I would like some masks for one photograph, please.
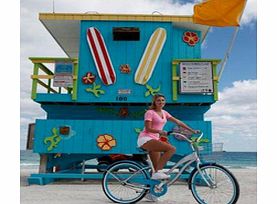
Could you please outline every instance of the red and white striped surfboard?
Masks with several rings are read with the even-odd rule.
[[[100,32],[97,28],[93,27],[90,27],[87,31],[87,38],[88,44],[96,66],[98,74],[100,78],[105,85],[109,85],[114,84],[116,80],[116,76],[110,57],[108,52],[103,38]]]

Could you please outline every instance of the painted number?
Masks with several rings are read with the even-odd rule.
[[[128,100],[127,97],[119,96],[117,96],[116,99],[116,101],[127,101]]]

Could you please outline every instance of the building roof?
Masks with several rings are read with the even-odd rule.
[[[201,31],[202,35],[201,39],[204,40],[206,36],[210,26],[195,24],[192,21],[192,16],[168,15],[149,15],[127,14],[111,14],[87,13],[83,14],[71,13],[39,13],[39,19],[55,40],[64,51],[70,58],[78,58],[79,51],[80,31],[80,20],[117,21],[137,21],[160,22],[172,22],[173,26],[191,29]]]

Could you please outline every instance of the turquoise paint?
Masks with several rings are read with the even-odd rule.
[[[87,104],[79,105],[72,105],[68,104],[68,105],[45,104],[41,106],[47,113],[47,118],[50,119],[88,120],[124,120],[129,121],[136,120],[140,121],[143,120],[145,111],[149,108],[146,104],[141,106],[127,105],[129,104],[123,105],[103,105],[105,104],[97,105],[91,105]],[[178,105],[171,105],[167,104],[165,108],[169,113],[180,119],[184,120],[195,121],[199,120],[202,121],[204,113],[208,111],[210,107],[209,105],[203,106],[194,106]],[[126,117],[120,116],[120,109],[127,108],[129,113]]]
[[[136,120],[132,121],[124,120],[49,120],[36,120],[35,141],[35,147],[34,151],[40,153],[63,153],[86,154],[128,154],[141,153],[137,148],[137,138],[138,134],[135,132],[135,128],[143,128],[144,124],[143,120]],[[72,130],[74,130],[76,134],[68,139],[64,136],[57,147],[50,151],[47,150],[47,145],[45,145],[43,141],[51,132],[52,128],[58,128],[61,126],[70,126]],[[108,151],[101,150],[97,145],[97,137],[105,134],[112,135],[116,142],[116,146]],[[211,123],[207,121],[184,121],[193,128],[198,129],[204,132],[205,138],[211,140]],[[181,142],[172,137],[170,141],[177,149],[176,154],[180,155],[187,154],[189,150],[184,142]],[[165,130],[170,130],[174,127],[173,123],[168,122],[165,127]]]
[[[146,103],[151,101],[151,95],[144,97],[147,90],[146,86],[141,85],[134,83],[134,77],[135,73],[152,33],[159,27],[166,29],[167,34],[167,38],[152,75],[147,84],[154,88],[161,86],[160,92],[167,96],[167,103],[209,103],[211,104],[215,102],[213,95],[191,94],[178,94],[178,101],[172,101],[172,60],[177,59],[201,59],[201,43],[199,42],[193,47],[184,42],[182,38],[185,31],[194,31],[201,37],[201,32],[173,26],[171,22],[139,22],[93,21],[81,21],[80,32],[79,63],[79,68],[77,84],[77,100],[73,102],[86,103],[99,102],[104,103],[108,102],[117,103]],[[101,32],[108,50],[117,78],[115,84],[108,86],[103,84],[98,75],[94,61],[87,42],[86,34],[88,27],[95,27]],[[140,41],[113,41],[112,31],[113,27],[138,27],[140,31]],[[72,102],[72,99],[69,94],[37,94],[36,102]],[[97,76],[95,83],[101,85],[101,89],[105,92],[96,96],[92,93],[87,91],[92,85],[83,84],[81,79],[87,72],[91,72]],[[129,74],[122,74],[120,71],[120,64],[129,64],[131,71]],[[119,90],[130,90],[131,94],[118,94]]]
[[[160,85],[161,90],[159,92],[163,93],[167,98],[167,106],[164,108],[175,117],[184,121],[193,128],[202,130],[206,138],[212,142],[211,121],[204,121],[204,114],[210,109],[210,105],[215,102],[213,95],[189,94],[178,95],[178,101],[172,101],[172,60],[177,59],[201,59],[201,46],[200,42],[193,47],[186,44],[182,39],[184,32],[193,30],[175,27],[170,22],[150,22],[82,21],[80,28],[79,67],[77,86],[77,100],[73,101],[70,94],[56,94],[38,93],[35,101],[41,103],[41,107],[47,112],[47,120],[37,120],[35,129],[34,152],[41,154],[47,154],[48,158],[47,165],[47,171],[51,173],[53,166],[58,166],[63,170],[69,170],[78,165],[84,160],[95,158],[108,154],[114,154],[118,153],[123,154],[141,154],[136,145],[138,133],[135,130],[136,128],[143,129],[144,125],[144,114],[151,102],[152,96],[144,97],[147,90],[146,86],[139,85],[134,82],[134,76],[148,41],[156,28],[161,27],[166,29],[167,33],[167,38],[151,79],[146,83],[155,89]],[[86,34],[86,30],[90,27],[95,27],[99,29],[103,36],[113,64],[117,78],[115,85],[105,86],[100,80],[96,68],[87,43]],[[140,41],[113,41],[112,36],[112,27],[138,27],[140,30]],[[57,146],[50,151],[46,150],[48,146],[43,143],[45,138],[52,135],[52,129],[61,127],[59,126],[69,126],[71,131],[69,136],[61,136],[62,139]],[[91,86],[82,83],[82,78],[87,72],[91,72],[97,76],[95,83],[101,85],[101,89],[106,93],[97,96],[85,90]],[[113,135],[118,144],[109,151],[104,151],[98,148],[96,142],[98,135],[107,134]],[[177,149],[177,154],[172,158],[189,153],[189,149],[187,144],[183,142],[177,141],[174,137],[170,137],[170,141]],[[129,74],[122,74],[119,69],[121,64],[129,64],[131,71]],[[46,183],[36,178],[44,178],[45,175],[34,175],[30,181],[36,183]],[[127,117],[120,116],[120,108],[128,108],[129,113]],[[131,94],[117,94],[120,89],[126,89],[131,90]],[[171,130],[174,125],[168,122],[164,130]],[[55,153],[62,153],[61,158],[54,158]],[[73,179],[73,175],[68,177]],[[197,32],[199,36],[202,34]],[[33,179],[37,181],[31,181]]]
[[[150,103],[152,98],[152,96],[148,96],[146,99],[144,95],[147,90],[144,85],[140,92],[137,100],[134,96],[130,97],[129,95],[119,95],[115,92],[111,93],[108,91],[106,86],[102,86],[105,93],[110,95],[109,97],[114,99],[114,104],[119,103],[117,104],[124,103],[139,103],[143,105],[146,103]],[[178,100],[176,101],[172,101],[171,99],[171,95],[164,94],[168,98],[167,103],[173,103],[180,102],[180,99],[182,99],[181,103],[207,103],[211,104],[215,102],[214,97],[213,95],[191,94],[183,94],[178,95]],[[67,94],[54,94],[38,93],[36,98],[36,102],[40,103],[49,102],[72,102],[71,95]],[[77,101],[75,102],[82,103],[112,103],[109,101],[103,101],[102,95],[98,99],[98,101],[92,101],[92,99],[97,100],[93,98],[93,94],[86,92],[87,96],[80,99],[79,96]],[[123,100],[119,101],[116,100],[117,97],[127,97],[126,101]],[[164,93],[163,88],[162,86],[161,89],[161,93]],[[137,89],[135,89],[135,93],[137,94]],[[172,90],[170,90],[170,94],[172,93]],[[171,86],[171,84],[173,82],[169,82]]]
[[[105,94],[98,97],[93,96],[85,91],[89,86],[82,83],[81,80],[78,81],[78,101],[83,102],[148,102],[151,97],[145,97],[146,87],[135,83],[134,80],[134,76],[147,44],[153,32],[159,27],[166,29],[167,33],[167,38],[151,78],[151,79],[146,83],[153,87],[161,86],[160,92],[164,93],[168,98],[169,103],[174,102],[172,101],[171,84],[171,63],[173,59],[193,59],[197,59],[201,57],[201,46],[200,42],[195,45],[197,46],[192,47],[183,42],[182,37],[184,33],[189,30],[172,26],[172,24],[168,22],[124,22],[82,21],[81,24],[80,38],[79,69],[79,79],[81,79],[87,72],[91,72],[97,75],[96,83],[104,85],[101,88],[105,91]],[[89,27],[95,27],[101,32],[108,50],[117,77],[115,85],[105,86],[99,78],[96,67],[90,52],[86,37],[86,32]],[[140,41],[113,41],[112,36],[112,27],[138,27],[140,30]],[[191,94],[178,97],[178,102],[214,102],[213,97],[205,95],[195,95]],[[121,64],[129,64],[131,69],[131,74],[122,74],[119,69]],[[131,94],[122,95],[117,92],[122,89],[127,89],[131,90]],[[119,101],[118,98],[120,96],[126,97],[126,101]],[[198,36],[202,34],[197,31]]]

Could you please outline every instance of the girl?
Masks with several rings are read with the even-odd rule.
[[[169,120],[186,129],[190,131],[195,134],[200,132],[192,129],[184,123],[174,117],[162,108],[165,106],[165,97],[161,94],[157,94],[153,97],[152,104],[147,112],[146,112],[144,117],[145,125],[144,129],[139,135],[137,143],[139,147],[147,151],[148,151],[149,155],[155,171],[152,175],[151,179],[168,179],[170,176],[166,174],[162,171],[163,168],[175,152],[176,148],[170,144],[165,142],[160,141],[160,136],[167,136],[167,132],[162,130],[164,126],[168,119]],[[160,153],[163,152],[163,154]]]

